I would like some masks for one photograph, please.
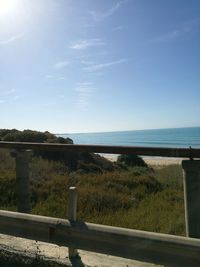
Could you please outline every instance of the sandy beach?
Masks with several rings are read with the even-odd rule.
[[[173,158],[157,157],[142,157],[147,164],[151,166],[165,166],[174,164],[178,164],[180,165],[183,159],[181,158]]]
[[[151,166],[165,166],[174,164],[178,164],[180,165],[183,159],[182,158],[178,158],[162,157],[144,157],[146,156],[142,157],[147,164]],[[100,154],[109,160],[113,162],[115,162],[117,159],[118,155],[112,154]]]

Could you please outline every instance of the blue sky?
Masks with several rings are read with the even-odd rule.
[[[163,128],[194,126],[200,126],[200,0],[175,0],[171,1],[159,0],[26,0],[0,0],[0,105],[1,119],[0,128],[8,128],[46,130],[56,133],[89,132]]]

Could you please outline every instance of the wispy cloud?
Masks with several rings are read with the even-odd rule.
[[[47,74],[43,77],[46,79],[50,79],[54,78],[54,76],[50,74]]]
[[[14,88],[10,88],[12,89],[9,89],[5,91],[0,92],[1,95],[10,95],[16,93],[16,89]]]
[[[114,26],[113,31],[120,31],[124,29],[125,28],[121,25],[119,25],[115,27]]]
[[[99,46],[105,45],[104,41],[103,40],[99,38],[94,38],[96,39],[80,40],[78,41],[73,43],[69,46],[71,49],[80,50],[86,49],[90,47]]]
[[[190,20],[183,23],[172,30],[168,32],[155,37],[150,40],[150,42],[155,43],[170,41],[178,38],[182,36],[186,35],[199,28],[200,24],[200,18],[195,19],[191,20]]]
[[[9,101],[14,102],[12,101],[17,101],[20,97],[17,93],[16,95],[17,91],[15,88],[12,88],[4,91],[0,91],[0,95],[2,98],[0,99],[0,103],[4,103]]]
[[[66,97],[62,94],[61,94],[57,96],[59,97],[57,98],[63,99]]]
[[[94,63],[94,61],[84,60],[82,60],[81,63],[87,66],[89,65],[93,65]]]
[[[149,41],[153,43],[169,41],[178,37],[182,34],[179,30],[174,30],[165,34],[163,34],[154,38],[151,40]]]
[[[114,61],[104,63],[96,64],[89,64],[88,66],[84,67],[84,71],[85,70],[89,72],[93,72],[101,70],[107,68],[111,67],[115,65],[121,64],[127,61],[127,59],[123,58],[125,59],[122,59]]]
[[[112,16],[121,6],[123,4],[128,1],[126,0],[122,0],[117,2],[113,5],[113,6],[103,12],[90,11],[90,15],[91,15],[94,21],[100,21],[106,19],[108,17]]]
[[[65,80],[67,79],[63,76],[58,76],[57,79],[60,80]]]
[[[15,95],[13,98],[14,101],[16,101],[21,97],[19,95]]]
[[[14,42],[19,39],[21,39],[24,35],[24,33],[20,33],[22,34],[15,35],[10,37],[3,40],[0,40],[0,45],[6,45]]]
[[[198,18],[195,18],[191,20],[189,20],[184,23],[183,22],[183,26],[185,30],[186,31],[190,30],[189,31],[193,30],[197,28],[199,29],[200,23],[200,17],[196,17]]]
[[[40,106],[45,107],[51,107],[55,105],[55,102],[48,102],[40,104]]]
[[[89,104],[89,102],[90,98],[95,91],[94,84],[90,82],[80,82],[82,83],[77,83],[75,90],[78,94],[78,102],[77,100],[78,106],[82,109],[86,109]]]
[[[54,66],[54,68],[61,69],[59,68],[63,68],[69,65],[69,61],[64,60],[66,61],[61,61],[57,62]]]
[[[45,77],[44,78],[48,80],[53,80],[51,79],[58,80],[65,80],[67,79],[63,76],[55,74],[56,75],[48,74],[43,76]]]

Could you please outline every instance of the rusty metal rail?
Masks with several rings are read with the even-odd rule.
[[[145,156],[154,156],[167,157],[190,158],[200,158],[200,149],[196,148],[179,148],[147,147],[125,146],[119,146],[97,145],[86,145],[66,144],[44,143],[17,142],[6,142],[0,141],[0,148],[16,149],[25,150],[30,149],[35,151],[39,150],[48,151],[82,152],[97,153],[120,154],[129,154]]]

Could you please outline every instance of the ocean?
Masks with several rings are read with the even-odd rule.
[[[146,130],[124,131],[109,132],[89,133],[62,134],[58,134],[58,136],[67,137],[71,138],[75,144],[87,144],[108,145],[135,146],[158,147],[185,147],[200,148],[200,127],[192,127],[188,128],[180,128],[162,129]]]

